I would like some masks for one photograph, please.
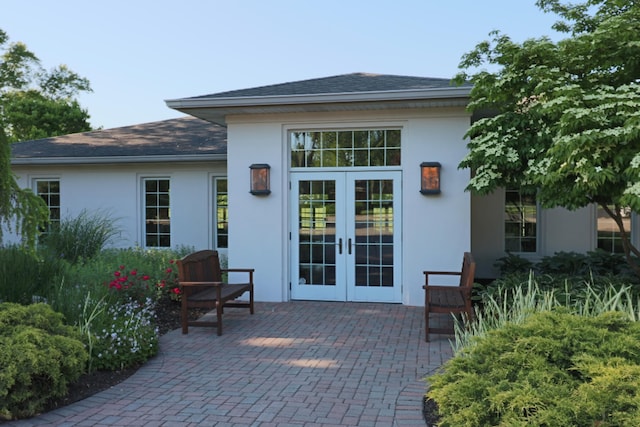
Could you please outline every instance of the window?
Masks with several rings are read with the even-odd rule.
[[[170,224],[170,193],[169,191],[170,183],[169,179],[147,178],[143,180],[144,192],[144,217],[145,221],[144,236],[145,247],[171,247]]]
[[[622,241],[620,235],[620,231],[616,223],[602,207],[598,205],[597,210],[597,248],[610,253],[624,253],[622,245]],[[631,217],[631,210],[628,208],[622,208],[620,213],[621,213],[624,229],[630,237],[632,224]],[[612,204],[608,209],[615,210],[615,208]]]
[[[49,210],[49,219],[50,221],[46,228],[42,232],[46,234],[58,228],[60,224],[60,181],[56,179],[37,179],[35,182],[35,193],[42,198],[46,204]]]
[[[537,215],[538,211],[535,196],[522,194],[519,189],[506,189],[505,192],[505,251],[510,252],[516,252],[533,253],[537,251]]]
[[[399,129],[379,129],[375,130],[318,131],[310,131],[294,132],[290,133],[291,151],[291,164],[293,168],[318,167],[326,168],[331,167],[385,166],[399,166],[401,145]]]
[[[213,178],[214,198],[215,201],[214,210],[216,216],[214,220],[216,225],[214,235],[215,248],[228,248],[228,203],[227,180],[226,178]]]

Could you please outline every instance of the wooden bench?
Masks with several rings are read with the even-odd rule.
[[[461,271],[456,272],[448,271],[424,271],[425,279],[425,284],[423,288],[425,291],[425,339],[428,343],[430,333],[447,334],[453,331],[449,328],[444,328],[430,327],[429,318],[431,313],[460,314],[466,315],[466,320],[473,320],[474,316],[471,298],[476,266],[475,260],[470,252],[464,252],[463,261]],[[434,285],[429,283],[430,276],[446,276],[449,275],[459,275],[460,279],[459,286],[452,286]]]
[[[222,318],[225,307],[242,307],[249,308],[251,314],[254,314],[254,294],[253,277],[254,269],[221,269],[219,259],[218,252],[211,250],[203,250],[189,254],[177,262],[179,286],[181,286],[181,319],[182,333],[187,335],[189,326],[217,326],[217,336],[222,335]],[[189,321],[189,308],[197,308],[216,309],[216,321]],[[249,278],[246,282],[230,284],[223,282],[223,273],[236,273],[234,272],[247,273]],[[249,292],[249,301],[236,301],[244,292]]]

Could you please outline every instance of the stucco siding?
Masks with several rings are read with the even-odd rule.
[[[456,270],[460,268],[463,252],[470,249],[470,195],[464,191],[470,172],[456,168],[467,150],[464,135],[469,125],[469,117],[462,109],[434,110],[391,111],[371,113],[276,115],[228,117],[228,164],[229,190],[233,197],[230,210],[229,266],[250,266],[256,269],[256,299],[266,301],[280,301],[289,299],[290,269],[288,247],[290,227],[287,131],[291,129],[312,129],[398,127],[402,128],[402,166],[393,169],[402,171],[402,271],[403,303],[409,305],[422,305],[424,301],[422,286],[424,269]],[[426,196],[420,193],[420,163],[424,161],[439,161],[442,165],[442,195]],[[271,165],[271,194],[267,196],[254,196],[249,193],[249,166],[253,163],[267,163]]]
[[[33,188],[34,179],[56,179],[60,180],[61,196],[61,215],[62,219],[76,216],[83,210],[103,212],[116,219],[120,234],[112,242],[111,247],[123,247],[142,246],[143,227],[142,200],[143,195],[142,178],[170,178],[171,230],[172,246],[182,245],[193,246],[199,249],[211,247],[211,174],[225,175],[225,164],[220,162],[204,164],[144,165],[129,164],[121,166],[93,165],[52,166],[17,166],[13,168],[21,187]],[[6,236],[6,242],[16,241],[16,236]]]

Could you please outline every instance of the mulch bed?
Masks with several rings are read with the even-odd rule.
[[[436,402],[424,396],[423,401],[423,416],[425,420],[427,426],[435,426],[439,420],[438,412],[438,408]]]

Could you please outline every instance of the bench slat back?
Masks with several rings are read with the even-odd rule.
[[[177,261],[178,267],[178,280],[184,282],[222,282],[222,274],[219,259],[218,252],[213,250],[202,250],[197,252],[192,253]]]
[[[460,286],[467,288],[472,288],[474,281],[476,265],[473,255],[469,251],[464,253],[462,268],[460,278]]]

